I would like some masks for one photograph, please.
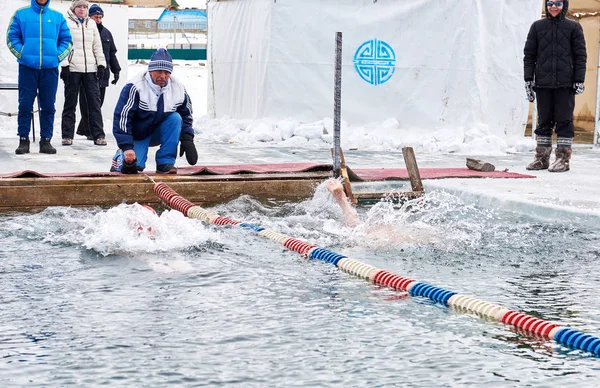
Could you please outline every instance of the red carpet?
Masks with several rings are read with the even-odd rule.
[[[183,167],[178,169],[178,175],[186,176],[193,175],[214,175],[247,174],[286,173],[302,172],[331,171],[332,167],[330,164],[322,164],[303,162],[297,163],[251,164]],[[463,167],[459,168],[420,168],[421,179],[464,178],[535,178],[535,176],[503,171],[481,172]],[[368,181],[395,180],[408,180],[408,175],[406,169],[386,168],[356,168],[349,171],[351,180]],[[0,174],[0,178],[55,177],[94,177],[123,175],[119,173],[103,172],[75,172],[53,173],[40,173],[30,170],[4,174]],[[150,171],[148,175],[154,175],[154,171]]]

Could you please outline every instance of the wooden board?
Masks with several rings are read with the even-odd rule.
[[[402,204],[407,201],[415,199],[423,196],[424,192],[414,192],[412,191],[408,192],[401,192],[390,196],[386,194],[382,193],[355,193],[358,205],[363,206],[368,206],[373,205],[383,200],[391,201],[393,203],[398,204]]]
[[[402,152],[408,174],[413,192],[423,192],[423,186],[418,166],[416,160],[413,148],[411,147],[403,147]]]
[[[36,178],[10,178],[0,179],[0,211],[18,211],[39,210],[52,206],[64,206],[83,207],[100,206],[105,207],[117,205],[121,203],[141,203],[156,204],[160,202],[153,190],[154,184],[149,177],[140,174],[104,177]],[[312,196],[317,185],[332,176],[330,172],[306,172],[302,173],[245,174],[210,176],[182,176],[172,175],[153,177],[156,182],[164,182],[186,199],[198,205],[213,205],[230,201],[244,194],[260,199],[288,200],[295,201]]]

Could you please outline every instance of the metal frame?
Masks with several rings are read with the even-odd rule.
[[[12,83],[0,83],[0,90],[17,90],[18,92],[18,84]],[[32,131],[33,141],[35,142],[36,141],[35,132],[35,115],[36,111],[34,110],[32,113]],[[41,122],[40,110],[39,101],[38,95],[36,95],[38,119]],[[4,115],[10,117],[11,117],[17,114],[9,112],[8,112],[0,112],[0,115]]]

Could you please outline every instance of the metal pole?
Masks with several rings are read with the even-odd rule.
[[[342,32],[336,32],[335,70],[334,101],[334,133],[333,142],[334,154],[333,173],[336,178],[340,176],[340,166],[341,162],[340,157],[340,137],[341,95],[342,49]]]
[[[535,140],[536,140],[536,136],[535,131],[537,127],[537,120],[538,116],[537,115],[537,101],[535,101],[534,103],[533,101],[532,118],[532,139]]]
[[[41,137],[41,112],[39,100],[39,93],[36,98],[37,102],[38,114],[39,123],[40,127],[40,139]],[[34,124],[32,134],[34,143],[36,141],[35,132],[35,126]],[[32,115],[32,122],[34,123],[35,121],[35,115],[36,114]]]
[[[598,56],[597,77],[596,102],[595,111],[595,117],[594,136],[592,144],[594,145],[598,145],[599,127],[599,121],[600,117],[599,113],[600,105],[600,48],[599,50]]]

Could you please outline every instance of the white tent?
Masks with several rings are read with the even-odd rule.
[[[522,135],[527,116],[527,107],[523,86],[523,47],[530,24],[540,16],[540,1],[509,0],[497,2],[478,0],[257,0],[208,0],[210,69],[209,112],[218,117],[227,116],[250,119],[265,117],[292,117],[304,121],[318,120],[333,115],[335,32],[342,31],[343,39],[342,117],[353,125],[397,118],[401,128],[415,128],[430,132],[445,128],[457,129],[486,124],[495,135]]]

